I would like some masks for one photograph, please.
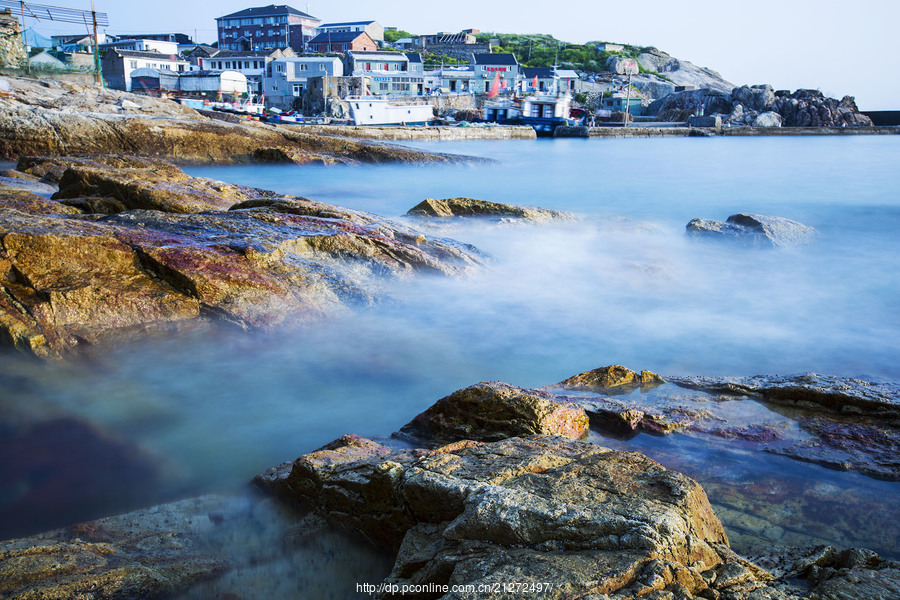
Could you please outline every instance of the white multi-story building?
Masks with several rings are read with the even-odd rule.
[[[409,95],[419,95],[425,93],[424,78],[424,65],[419,53],[386,52],[348,52],[346,59],[348,73],[353,76],[364,77],[370,93],[374,95],[388,94]]]

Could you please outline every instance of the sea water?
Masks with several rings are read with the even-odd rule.
[[[426,235],[449,237],[474,245],[491,257],[485,269],[459,279],[428,277],[396,282],[392,300],[298,332],[268,335],[192,335],[122,347],[87,364],[41,364],[5,355],[0,370],[3,407],[21,406],[21,386],[26,387],[30,411],[83,422],[135,448],[155,466],[153,481],[139,496],[117,501],[136,483],[125,472],[101,479],[94,494],[82,501],[57,499],[57,510],[14,504],[36,481],[5,475],[0,499],[16,509],[2,513],[0,537],[22,534],[158,501],[239,486],[263,469],[307,452],[343,434],[388,435],[442,396],[482,380],[500,380],[526,387],[548,385],[585,370],[615,363],[668,375],[743,375],[810,372],[875,379],[900,380],[900,278],[895,267],[900,245],[900,136],[842,136],[838,137],[706,138],[498,141],[415,143],[416,148],[494,159],[466,164],[299,167],[290,165],[189,168],[190,173],[367,211],[422,228]],[[816,228],[818,235],[812,246],[768,250],[697,242],[685,236],[685,223],[696,217],[723,220],[738,211],[785,217]],[[405,218],[406,211],[424,199],[460,196],[568,211],[578,220],[536,225],[469,221],[435,224]],[[809,486],[870,487],[872,495],[897,498],[900,485],[769,456],[758,460],[765,473],[809,482]],[[684,449],[711,463],[728,464],[728,444],[716,448],[685,442]],[[39,483],[53,491],[53,477],[85,477],[103,463],[50,470]],[[645,443],[641,435],[631,445],[649,452],[679,443],[677,438]],[[734,477],[752,481],[762,476],[744,464]],[[54,441],[53,452],[66,456],[66,438]],[[846,540],[884,550],[876,539]],[[701,464],[692,475],[703,481]]]

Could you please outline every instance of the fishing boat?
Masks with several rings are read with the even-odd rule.
[[[430,123],[434,118],[433,108],[429,100],[425,98],[410,96],[369,95],[365,96],[350,96],[345,99],[349,104],[354,125],[418,125]]]

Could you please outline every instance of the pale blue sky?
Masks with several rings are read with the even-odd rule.
[[[788,0],[778,5],[746,2],[730,3],[719,0],[695,0],[688,2],[653,0],[619,3],[575,0],[568,2],[494,2],[482,0],[457,0],[449,4],[406,0],[363,1],[359,0],[292,2],[282,0],[274,3],[289,5],[326,21],[371,20],[417,33],[430,33],[468,28],[509,33],[547,33],[574,44],[597,40],[655,46],[674,56],[715,70],[734,84],[770,83],[778,89],[817,88],[830,96],[854,95],[862,110],[900,109],[900,94],[892,33],[900,23],[900,3],[895,0],[819,0],[815,2]],[[174,31],[195,35],[201,43],[215,41],[215,18],[244,8],[268,5],[268,1],[236,0],[196,1],[186,0],[95,0],[96,10],[108,13],[111,33]],[[89,10],[90,0],[47,0],[46,4]],[[35,28],[46,35],[73,30],[41,22]]]

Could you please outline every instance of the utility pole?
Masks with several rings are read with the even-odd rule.
[[[624,128],[628,126],[628,120],[630,108],[630,97],[631,81],[632,75],[629,71],[626,92],[626,100]]]
[[[20,7],[22,12],[21,16],[22,20],[22,29],[21,33],[25,58],[26,69],[26,73],[30,75],[30,58],[29,56],[25,23],[25,4],[23,0],[20,0]]]
[[[93,0],[91,1],[91,9],[93,28],[94,48],[95,70],[95,82],[100,84],[101,87],[105,87],[103,79],[100,61],[97,27],[97,18]]]

